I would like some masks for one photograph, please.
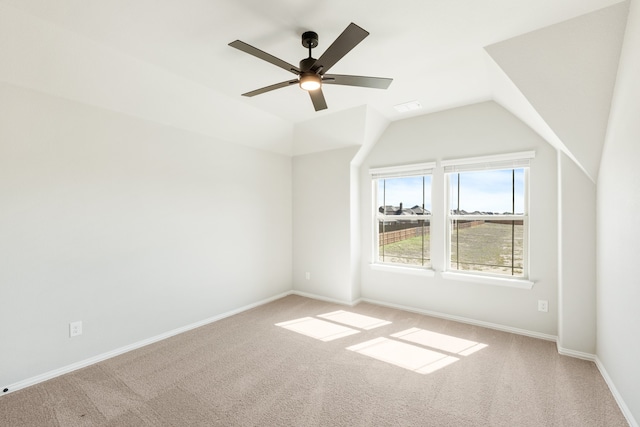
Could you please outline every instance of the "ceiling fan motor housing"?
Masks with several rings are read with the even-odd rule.
[[[299,66],[300,70],[304,73],[309,71],[313,71],[312,68],[315,64],[317,60],[314,58],[310,57],[308,58],[302,59],[299,64]]]
[[[306,48],[313,48],[317,47],[318,43],[318,34],[315,32],[311,31],[307,31],[302,34],[302,45]]]

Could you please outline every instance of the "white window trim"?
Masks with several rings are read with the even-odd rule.
[[[370,168],[369,173],[371,177],[372,200],[373,224],[372,230],[373,234],[372,243],[372,261],[370,265],[373,270],[417,275],[427,277],[432,277],[436,274],[432,266],[428,267],[387,263],[379,262],[379,249],[378,223],[380,220],[407,221],[413,221],[424,220],[431,221],[432,215],[418,215],[414,216],[410,215],[405,216],[380,214],[378,211],[377,188],[377,180],[382,179],[429,175],[433,176],[433,171],[438,164],[435,162],[426,162],[415,164]]]
[[[410,265],[404,266],[400,264],[393,264],[387,263],[376,262],[369,264],[371,269],[377,271],[414,275],[424,277],[435,277],[435,272],[432,268],[426,267],[414,266]]]
[[[532,289],[535,282],[530,280],[529,235],[530,230],[529,213],[529,174],[530,160],[535,158],[535,151],[525,151],[523,152],[455,159],[448,159],[440,161],[405,165],[373,168],[369,170],[372,181],[373,242],[372,261],[370,268],[376,271],[431,277],[438,275],[447,280],[508,287],[522,289]],[[524,220],[527,224],[527,232],[524,237],[523,255],[525,259],[525,277],[504,276],[471,271],[448,270],[450,259],[450,233],[449,229],[452,217],[448,208],[450,192],[448,187],[449,181],[446,175],[450,173],[478,170],[524,168],[527,184],[525,188],[525,215],[493,215],[489,218],[481,215],[477,218],[473,215],[455,215],[467,219],[493,219]],[[375,184],[377,179],[412,176],[417,175],[431,175],[436,179],[444,181],[444,197],[443,216],[436,215],[437,221],[445,221],[444,228],[448,234],[445,238],[444,248],[434,248],[444,251],[444,266],[433,265],[426,267],[378,262],[377,233],[377,224],[381,216],[377,209],[377,189]],[[419,219],[412,216],[403,217],[393,216],[392,220],[407,221]],[[433,215],[419,217],[433,221]],[[431,209],[439,209],[434,205]],[[391,216],[384,215],[383,219]]]
[[[509,287],[529,290],[532,289],[535,282],[527,279],[518,278],[514,278],[510,276],[506,276],[502,277],[493,275],[489,276],[482,275],[476,272],[445,271],[440,274],[445,280],[452,280],[477,283],[481,284],[490,285]]]
[[[529,242],[530,227],[529,220],[529,213],[530,159],[535,158],[535,150],[523,152],[467,158],[442,160],[440,164],[444,168],[445,198],[444,208],[445,212],[445,228],[446,232],[445,241],[445,265],[441,276],[446,279],[451,279],[527,289],[531,289],[534,283],[529,280],[530,273]],[[480,272],[455,270],[450,268],[451,252],[451,225],[453,219],[460,219],[471,220],[475,219],[496,220],[523,220],[526,226],[523,238],[523,276],[507,276],[496,274],[484,274]],[[447,175],[452,173],[502,169],[511,169],[514,168],[525,168],[524,209],[524,215],[452,215],[450,207],[450,182]]]
[[[432,214],[414,215],[390,215],[384,214],[377,212],[376,217],[377,220],[382,220],[390,222],[393,221],[410,221],[408,222],[415,221],[426,220],[430,221]]]
[[[402,177],[413,176],[428,175],[432,174],[433,170],[436,166],[436,162],[427,162],[424,163],[405,165],[371,168],[369,170],[372,180],[387,178]]]
[[[511,153],[505,154],[455,159],[442,160],[440,164],[444,169],[445,174],[455,172],[470,171],[474,170],[476,171],[503,168],[516,168],[525,166],[529,166],[529,160],[535,158],[535,151],[527,151],[525,152]]]

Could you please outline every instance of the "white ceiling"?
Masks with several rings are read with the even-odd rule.
[[[65,54],[74,57],[72,71],[53,67],[60,74],[73,73],[74,79],[63,84],[53,71],[47,78],[23,76],[24,72],[0,72],[0,79],[72,99],[207,134],[215,133],[221,138],[288,154],[296,152],[290,144],[272,141],[294,138],[293,128],[302,123],[366,105],[390,121],[494,98],[491,72],[483,47],[614,4],[621,0],[402,0],[392,4],[388,1],[288,0],[0,0],[0,12],[10,13],[20,40],[22,52],[18,62],[55,33],[66,46],[78,45]],[[241,93],[293,78],[290,73],[228,46],[229,42],[239,39],[286,61],[295,64],[307,54],[300,41],[301,32],[312,30],[319,34],[319,46],[313,53],[317,58],[350,23],[354,22],[372,34],[332,68],[331,73],[390,77],[395,79],[388,90],[330,86],[323,88],[329,109],[315,113],[307,94],[295,85],[251,98],[241,97]],[[418,112],[399,114],[393,108],[394,104],[418,100],[425,107]],[[108,96],[87,88],[103,84]],[[111,68],[100,75],[99,83],[93,80],[98,73],[95,67]],[[146,103],[132,98],[135,91],[140,91],[140,98],[154,100]],[[42,39],[37,39],[32,28],[42,29]],[[186,106],[179,112],[170,110],[176,104]],[[247,121],[252,121],[246,129],[239,129]],[[160,111],[159,105],[166,102],[166,108]],[[87,86],[76,90],[84,80]],[[225,119],[216,121],[214,114]]]

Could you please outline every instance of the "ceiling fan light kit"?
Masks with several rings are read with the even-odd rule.
[[[244,96],[251,97],[277,89],[297,84],[309,93],[312,102],[316,111],[325,110],[327,106],[322,89],[322,84],[332,84],[383,89],[387,89],[393,80],[389,78],[346,75],[325,74],[328,70],[365,38],[370,34],[352,22],[318,59],[312,58],[312,49],[318,46],[318,34],[312,31],[308,31],[302,34],[302,45],[308,49],[309,56],[301,60],[298,67],[243,42],[239,40],[229,43],[230,46],[268,62],[296,75],[296,79],[285,81],[242,94]]]
[[[307,73],[301,75],[299,80],[299,84],[302,89],[309,91],[320,89],[322,80],[320,76],[319,76],[314,73]]]

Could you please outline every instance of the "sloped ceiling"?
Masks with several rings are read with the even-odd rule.
[[[293,148],[293,154],[296,155],[314,152],[316,147],[321,146],[327,149],[341,148],[347,146],[361,145],[363,141],[367,118],[367,109],[365,105],[330,114],[324,114],[317,118],[311,119],[303,122],[297,123],[294,129],[294,138],[295,144]]]
[[[571,118],[551,118],[563,112],[544,111],[544,101],[530,96],[536,85],[527,84],[526,72],[508,65],[521,60],[520,48],[538,48],[516,37],[619,3],[620,0],[489,0],[408,0],[395,4],[380,0],[360,2],[293,0],[181,0],[0,0],[0,81],[195,132],[221,140],[291,155],[366,143],[368,130],[382,128],[391,121],[494,98],[495,67],[488,67],[485,46],[492,45],[491,53],[506,75],[571,150],[580,151],[562,124]],[[394,80],[388,91],[336,86],[324,88],[329,110],[315,112],[306,93],[293,86],[251,98],[241,97],[241,93],[291,78],[291,74],[226,45],[237,38],[294,64],[307,55],[299,40],[301,32],[312,29],[320,34],[320,44],[314,53],[320,55],[351,21],[372,33],[331,70],[336,73],[390,77]],[[421,102],[423,109],[405,115],[394,111],[393,105],[414,100]],[[578,35],[570,43],[592,43],[590,35]],[[546,68],[560,74],[559,80],[572,76],[559,69]],[[559,86],[567,100],[576,94]],[[582,161],[588,170],[593,169],[587,155]],[[331,138],[309,134],[320,129]],[[566,30],[548,37],[566,37]],[[607,63],[615,59],[607,54]]]
[[[485,49],[514,84],[530,105],[529,111],[519,111],[519,115],[551,143],[561,149],[574,159],[592,180],[596,179],[605,136],[612,96],[614,88],[628,11],[628,3],[625,2],[489,46]],[[517,105],[524,109],[526,103],[514,101],[515,92],[511,91],[513,95],[504,97],[503,102],[509,104],[513,111]],[[510,89],[496,85],[496,94],[503,95]],[[536,111],[544,122],[535,117]]]

